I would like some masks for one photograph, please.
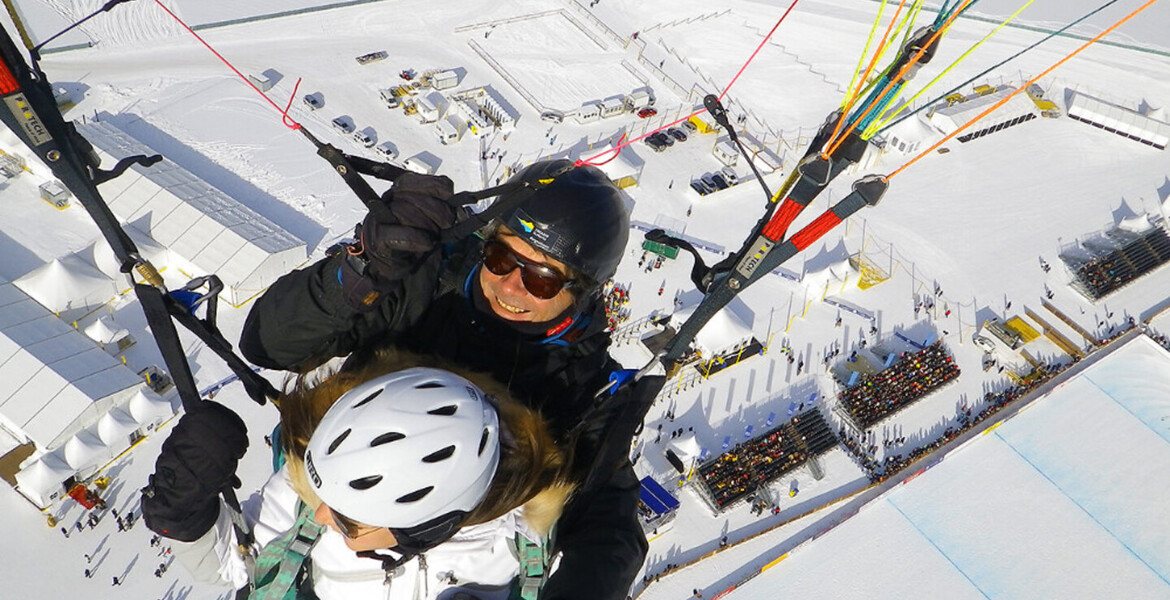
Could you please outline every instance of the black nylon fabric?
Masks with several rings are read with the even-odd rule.
[[[219,513],[218,494],[230,484],[239,485],[235,475],[238,463],[248,447],[247,431],[244,422],[235,412],[213,401],[203,401],[182,417],[163,444],[148,485],[143,491],[141,502],[142,517],[148,528],[162,536],[186,542],[196,541],[211,529]]]

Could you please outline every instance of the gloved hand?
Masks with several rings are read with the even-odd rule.
[[[235,474],[239,461],[248,447],[246,426],[237,414],[220,404],[205,400],[194,410],[184,415],[164,443],[148,485],[142,490],[141,509],[144,521],[149,529],[168,538],[188,542],[197,540],[212,528],[219,514],[219,493],[229,484],[239,487],[240,483]]]
[[[356,310],[364,312],[376,307],[381,295],[393,287],[395,283],[408,275],[422,257],[439,245],[441,231],[456,223],[458,211],[446,201],[454,194],[452,181],[447,176],[439,176],[405,173],[398,178],[392,187],[382,198],[382,205],[371,210],[358,229],[358,242],[339,267],[339,277],[347,303]]]
[[[392,187],[382,198],[389,210],[372,210],[363,221],[360,241],[366,257],[370,263],[370,270],[374,277],[393,280],[402,279],[420,255],[429,252],[438,245],[441,231],[452,226],[456,222],[457,210],[446,201],[454,194],[452,181],[447,176],[439,176],[405,173],[399,177]]]

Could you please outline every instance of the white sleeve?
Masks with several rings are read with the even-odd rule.
[[[172,547],[175,555],[196,581],[203,583],[226,583],[237,589],[247,584],[249,576],[247,563],[237,550],[238,543],[230,516],[230,509],[221,501],[221,509],[213,528],[200,539],[190,543],[172,541]],[[289,484],[286,470],[282,469],[271,476],[265,486],[245,501],[242,505],[245,520],[252,528],[257,547],[262,547],[286,531],[294,524],[296,515],[297,497]]]

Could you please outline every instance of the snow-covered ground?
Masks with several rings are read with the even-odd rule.
[[[744,292],[735,309],[759,339],[790,346],[807,368],[799,370],[774,349],[660,402],[647,417],[637,470],[674,488],[677,477],[653,439],[658,429],[692,428],[700,445],[716,454],[727,436],[736,441],[815,393],[834,426],[836,386],[821,356],[835,346],[847,354],[861,340],[892,349],[905,346],[895,335],[942,338],[964,373],[958,381],[876,426],[874,433],[907,440],[877,453],[902,453],[933,440],[955,423],[959,405],[980,406],[984,393],[1007,385],[1003,374],[983,371],[971,337],[989,317],[1038,314],[1080,345],[1084,341],[1041,305],[1048,288],[1053,306],[1095,336],[1163,309],[1170,277],[1164,267],[1094,304],[1070,289],[1059,251],[1136,213],[1162,218],[1170,191],[1168,154],[1068,119],[1038,119],[925,158],[895,179],[881,204],[863,211],[784,267],[803,281],[769,276]],[[623,133],[638,135],[697,109],[687,91],[719,92],[790,3],[735,1],[719,6],[693,0],[653,3],[604,0],[592,7],[553,0],[499,2],[388,0],[201,29],[200,33],[245,73],[280,72],[270,98],[283,107],[292,94],[321,93],[326,106],[313,112],[295,98],[290,113],[314,134],[351,152],[373,154],[330,128],[329,120],[343,114],[405,156],[432,155],[459,188],[478,189],[502,176],[504,167],[551,155],[592,156]],[[312,258],[351,231],[363,208],[300,135],[149,1],[121,5],[60,44],[96,43],[93,48],[47,54],[42,65],[53,80],[85,94],[66,117],[110,121],[308,243]],[[1030,581],[1007,573],[972,584],[962,570],[1005,571],[974,542],[985,538],[1035,551],[1016,524],[1036,520],[1024,509],[968,527],[944,528],[947,514],[985,512],[1040,485],[1012,456],[1076,463],[1089,448],[1067,443],[1075,431],[1097,437],[1124,425],[1090,396],[1075,396],[1089,407],[1069,413],[1055,394],[911,483],[885,496],[751,582],[756,589],[800,588],[804,597],[899,596],[907,581],[921,579],[961,597]],[[776,485],[784,498],[779,516],[755,517],[742,504],[715,517],[688,487],[679,490],[682,509],[672,528],[654,535],[644,573],[658,575],[668,563],[688,566],[634,591],[652,599],[721,592],[857,508],[847,501],[804,515],[869,485],[855,461],[839,447],[821,458],[826,477],[817,481],[804,467]],[[746,128],[786,162],[764,181],[775,191],[819,122],[840,103],[880,3],[872,1],[802,1],[727,96],[732,115],[747,114]],[[0,542],[7,582],[15,597],[46,598],[84,592],[131,597],[214,598],[225,592],[192,584],[178,567],[158,579],[144,528],[118,534],[111,520],[66,539],[13,490],[0,485],[0,500],[15,534]],[[710,153],[715,135],[695,135],[660,154],[639,143],[624,150],[645,163],[637,186],[629,189],[636,223],[677,222],[688,238],[734,251],[764,208],[762,191],[741,162],[742,185],[701,198],[687,187],[691,179],[721,166]],[[1143,47],[1094,46],[1039,83],[1062,106],[1070,89],[1133,108],[1170,104],[1169,4],[1159,2],[1108,39]],[[516,131],[444,145],[414,118],[386,109],[377,95],[407,69],[458,69],[461,89],[490,85],[519,117]],[[48,260],[85,247],[99,235],[79,206],[57,212],[37,197],[36,181],[25,175],[0,188],[0,277],[13,281]],[[698,302],[685,259],[647,273],[638,266],[640,237],[635,235],[616,279],[631,286],[633,319]],[[1069,486],[1093,492],[1098,520],[1129,514],[1127,482],[1108,485],[1120,462],[1155,478],[1159,448],[1153,442],[1092,459]],[[564,110],[643,86],[654,89],[659,116],[644,121],[627,114],[587,124],[542,122],[533,102]],[[1045,35],[1032,29],[1010,26],[982,46],[923,96],[931,98]],[[194,24],[210,24],[335,3],[317,1],[236,3],[167,1]],[[264,478],[267,458],[261,436],[273,427],[275,411],[251,405],[238,386],[229,386],[216,399],[245,411],[255,442],[244,469],[246,493]],[[112,466],[114,507],[130,508],[151,469],[161,436],[155,435]],[[1018,85],[1076,48],[1081,41],[1061,37],[976,81]],[[962,18],[914,83],[921,87],[995,26],[982,20]],[[100,2],[19,1],[39,40]],[[793,231],[845,194],[860,174],[889,173],[910,158],[892,151],[841,177],[798,221]],[[1096,1],[1037,0],[1020,17],[1026,25],[1052,29],[1096,7]],[[867,291],[827,270],[859,251],[892,277]],[[1131,543],[1118,529],[1138,525],[1170,538],[1144,507],[1099,536],[1106,546]],[[227,377],[226,366],[188,341],[200,388]],[[1141,3],[1123,0],[1074,31],[1091,36]],[[136,303],[125,301],[111,310],[140,341],[150,338]],[[1095,366],[1133,375],[1156,370],[1124,351]],[[969,562],[957,569],[928,547],[945,535]],[[1042,337],[1026,349],[1042,362],[1069,362],[1059,348]],[[1025,503],[1029,511],[1076,504],[1049,489]],[[1022,4],[1015,0],[986,0],[972,11],[1002,18]],[[248,306],[219,313],[225,334],[235,337]],[[133,368],[159,362],[142,342],[126,356]],[[630,367],[649,358],[635,343],[614,350]],[[69,526],[82,512],[71,503],[52,511]],[[362,66],[352,58],[379,49],[390,58]],[[84,579],[85,554],[96,554],[98,577]],[[1159,563],[1166,579],[1164,546],[1138,555]],[[1076,426],[1065,421],[1090,411],[1103,420]],[[921,297],[936,297],[934,311],[914,311]],[[1138,575],[1131,597],[1166,588],[1147,588]],[[129,573],[124,587],[110,588],[110,577]],[[1052,544],[1089,527],[1055,532]],[[731,546],[707,557],[725,535]],[[872,321],[837,306],[872,314]],[[786,497],[793,479],[801,492]]]

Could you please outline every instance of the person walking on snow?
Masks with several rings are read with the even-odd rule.
[[[348,356],[344,369],[358,368],[377,347],[390,344],[438,356],[466,368],[483,371],[507,383],[514,397],[544,414],[559,445],[573,454],[573,478],[581,486],[557,524],[556,550],[561,560],[540,595],[547,600],[562,598],[624,599],[645,557],[647,544],[638,520],[639,483],[627,458],[633,427],[626,431],[615,408],[664,381],[652,375],[624,388],[595,411],[593,396],[620,366],[607,355],[610,342],[601,288],[613,275],[626,249],[630,222],[621,192],[600,170],[562,160],[537,162],[517,172],[508,182],[542,185],[502,194],[498,203],[524,193],[530,196],[473,236],[440,246],[438,233],[453,226],[462,215],[447,202],[454,189],[448,177],[403,174],[383,198],[386,211],[375,211],[363,221],[357,244],[305,268],[283,276],[254,304],[243,329],[239,348],[252,363],[266,368],[304,371],[334,357]]]

